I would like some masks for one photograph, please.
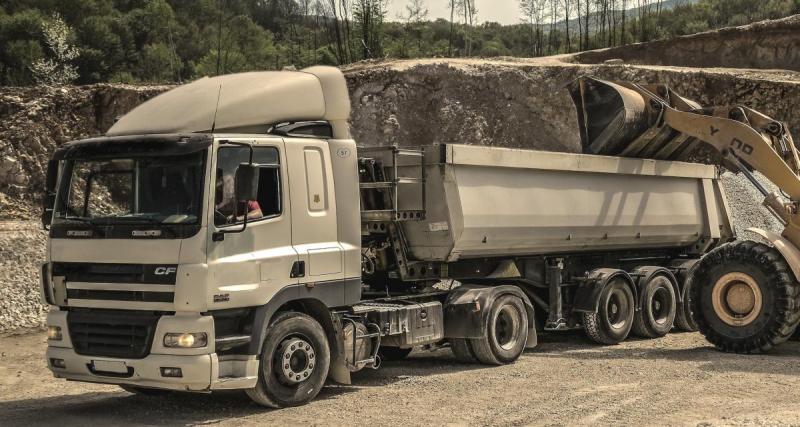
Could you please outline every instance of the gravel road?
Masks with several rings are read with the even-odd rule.
[[[472,425],[646,425],[752,426],[800,425],[800,342],[786,343],[769,355],[747,356],[725,354],[715,351],[696,333],[673,334],[659,340],[630,340],[618,346],[600,347],[588,343],[580,334],[546,335],[538,348],[527,352],[514,365],[490,368],[455,364],[448,350],[412,353],[408,360],[384,365],[380,370],[359,372],[351,386],[327,386],[317,400],[304,407],[270,411],[251,404],[243,393],[231,392],[210,395],[176,393],[165,397],[149,398],[128,394],[113,386],[73,383],[51,378],[41,357],[46,344],[44,334],[0,338],[0,425],[21,425],[100,426],[130,423],[141,425],[281,425],[312,424],[335,425],[422,425],[439,424]]]

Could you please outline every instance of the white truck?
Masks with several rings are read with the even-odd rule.
[[[42,266],[42,296],[49,306],[47,364],[57,378],[115,384],[140,394],[168,390],[204,392],[243,388],[259,404],[278,407],[300,405],[314,398],[328,379],[349,384],[351,372],[380,366],[381,359],[401,359],[415,347],[450,347],[458,361],[496,365],[510,363],[537,343],[537,331],[583,328],[592,340],[609,345],[623,341],[631,331],[650,338],[665,335],[676,322],[689,329],[683,287],[687,269],[704,253],[734,237],[716,167],[699,164],[448,144],[414,149],[391,147],[357,148],[348,129],[350,106],[345,78],[336,68],[315,67],[296,72],[260,72],[205,78],[155,97],[120,119],[105,136],[64,144],[49,163],[43,223],[49,230],[47,262]]]

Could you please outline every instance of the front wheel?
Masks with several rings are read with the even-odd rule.
[[[794,332],[800,319],[798,303],[800,288],[785,260],[776,249],[761,243],[750,241],[739,241],[718,247],[710,252],[701,259],[693,273],[690,301],[692,313],[700,331],[708,341],[724,352],[753,353],[764,352],[789,339]]]
[[[597,311],[583,313],[583,323],[586,334],[591,340],[601,344],[612,345],[617,344],[625,340],[630,333],[634,318],[635,304],[633,292],[624,279],[614,279],[606,285],[600,294]]]
[[[318,322],[309,316],[301,313],[289,312],[281,314],[270,326],[263,344],[260,358],[259,375],[256,387],[246,391],[250,399],[263,406],[277,408],[302,405],[314,399],[322,388],[327,377],[330,363],[330,353],[329,346],[324,330]]]

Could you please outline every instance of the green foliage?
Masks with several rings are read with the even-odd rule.
[[[387,0],[5,0],[0,7],[0,85],[25,85],[35,83],[35,64],[47,64],[54,69],[76,69],[77,83],[110,82],[134,83],[149,82],[180,82],[204,76],[243,71],[280,69],[290,65],[300,68],[315,64],[339,65],[370,58],[409,58],[439,56],[540,56],[690,34],[716,28],[781,17],[800,12],[800,0],[695,0],[662,10],[659,0],[514,0],[520,4],[520,24],[503,26],[495,23],[474,24],[481,18],[473,0],[391,0],[403,3],[404,11],[398,16],[386,16]],[[59,14],[67,25],[56,48],[43,31],[53,14]],[[436,1],[453,7],[454,23],[446,19],[429,20],[426,8]],[[622,4],[632,7],[644,3],[647,8],[629,10],[622,30]],[[563,7],[570,3],[570,34],[567,38]],[[578,3],[592,7],[587,22],[585,10],[577,12]],[[77,54],[68,53],[75,46]]]

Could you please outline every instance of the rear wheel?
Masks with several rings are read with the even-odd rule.
[[[512,295],[503,295],[496,299],[493,304],[487,320],[487,332],[485,337],[470,339],[469,343],[476,358],[483,364],[498,365],[511,363],[517,359],[523,352],[526,344],[528,332],[528,317],[524,304],[519,297]]]
[[[271,324],[263,344],[260,358],[259,375],[256,387],[246,391],[249,397],[259,405],[277,408],[302,405],[314,399],[322,388],[327,377],[330,361],[329,345],[323,329],[317,321],[305,314],[292,312],[282,314]]]
[[[679,272],[676,277],[679,284],[683,285],[680,287],[682,296],[681,301],[677,306],[675,319],[674,323],[677,330],[685,332],[696,332],[698,329],[697,325],[691,313],[690,292],[692,282],[691,278],[693,273],[693,269],[689,269],[691,270]]]
[[[626,339],[632,327],[635,307],[633,292],[624,279],[614,279],[601,291],[597,312],[583,313],[583,323],[587,336],[592,340],[601,344],[612,345],[617,344]]]
[[[456,360],[462,363],[473,364],[479,363],[475,355],[467,338],[450,338],[449,340],[451,350]]]
[[[640,337],[651,338],[664,337],[672,327],[676,313],[676,300],[674,288],[671,279],[663,274],[659,274],[649,280],[642,288],[640,297],[641,309],[635,313],[632,328],[633,332]]]
[[[764,244],[750,241],[740,241],[718,247],[702,258],[693,274],[690,299],[691,309],[700,331],[710,342],[723,351],[741,353],[753,353],[764,352],[789,339],[795,331],[800,317],[798,306],[800,288],[784,259],[777,250]]]

